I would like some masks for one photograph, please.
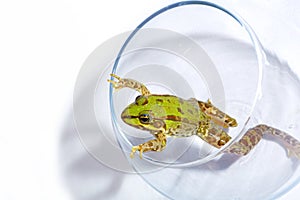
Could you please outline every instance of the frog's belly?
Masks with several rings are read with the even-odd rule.
[[[197,133],[198,128],[197,126],[185,123],[182,124],[175,129],[171,128],[168,130],[166,132],[167,135],[175,137],[189,137],[193,135],[196,135]]]

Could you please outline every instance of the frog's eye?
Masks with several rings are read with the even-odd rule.
[[[148,102],[148,98],[142,95],[138,95],[140,96],[137,96],[135,100],[135,104],[140,106],[141,104],[142,106],[147,104]]]
[[[144,124],[149,124],[150,122],[150,115],[148,114],[140,114],[139,117],[140,122]]]
[[[137,100],[143,95],[139,95],[135,98],[135,102],[139,101]]]

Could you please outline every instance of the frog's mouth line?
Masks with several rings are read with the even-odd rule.
[[[165,120],[180,121],[185,121],[184,119],[186,118],[181,119],[183,118],[176,116],[172,115],[168,115],[163,117],[157,118],[153,118],[151,119],[158,120]],[[127,119],[132,119],[139,118],[139,116],[128,115],[124,115],[124,117],[122,114],[122,118]]]
[[[124,119],[132,119],[139,118],[139,116],[136,116],[126,115],[121,117]]]
[[[122,114],[122,120],[127,124],[133,127],[135,127],[141,130],[151,130],[147,128],[146,128],[144,124],[144,126],[142,125],[137,124],[133,124],[129,122],[126,121],[126,119],[139,119],[139,116],[125,115],[123,116]]]

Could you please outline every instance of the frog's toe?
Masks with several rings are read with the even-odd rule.
[[[112,84],[112,85],[114,88],[117,83],[114,81],[109,79],[107,79],[108,82]]]
[[[119,89],[121,87],[121,83],[122,79],[118,76],[114,74],[109,74],[117,80],[117,81],[109,79],[106,80],[110,83],[111,83],[114,88],[115,89]]]
[[[110,74],[110,76],[111,76],[117,79],[117,80],[121,80],[122,79],[118,76],[114,74]]]
[[[288,157],[294,157],[300,160],[300,149],[288,149],[287,151]]]
[[[134,157],[135,152],[131,152],[130,154],[130,158],[133,159]]]
[[[140,159],[143,159],[143,154],[142,156],[143,151],[140,151],[139,154]]]
[[[132,150],[130,154],[130,158],[134,158],[134,156],[135,152],[139,150],[139,146],[134,146],[133,145]],[[141,152],[139,153],[141,154]],[[139,156],[141,157],[141,155]]]
[[[107,81],[112,84],[113,87],[115,92],[116,92],[120,89],[122,88],[119,82],[113,81],[109,79]]]

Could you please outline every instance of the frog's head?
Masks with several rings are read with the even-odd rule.
[[[143,96],[139,95],[141,96],[136,97],[135,102],[127,106],[123,111],[121,115],[122,120],[127,124],[134,127],[144,130],[152,131],[156,131],[161,130],[166,128],[166,124],[161,116],[165,115],[165,111],[163,107],[157,104],[148,96]]]

